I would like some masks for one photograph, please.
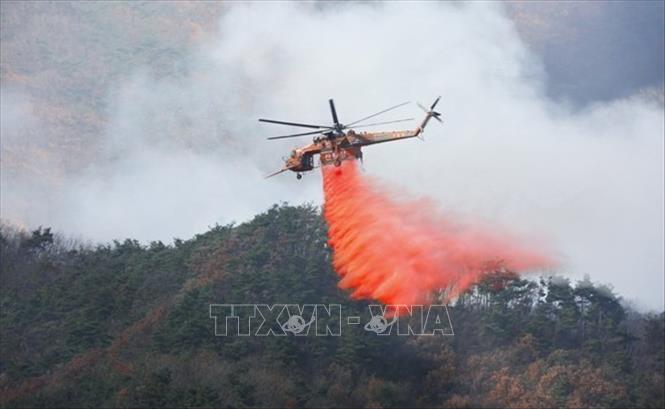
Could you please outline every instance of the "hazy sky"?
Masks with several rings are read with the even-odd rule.
[[[180,65],[177,74],[158,73],[148,63],[131,65],[103,92],[103,118],[91,158],[75,168],[35,174],[32,168],[55,169],[72,154],[60,139],[46,139],[52,120],[35,107],[39,87],[26,88],[2,71],[2,218],[27,226],[49,225],[68,233],[95,240],[133,237],[143,240],[187,238],[217,222],[244,221],[278,201],[321,203],[320,173],[312,172],[299,182],[290,174],[266,180],[262,177],[281,166],[280,158],[293,147],[310,139],[270,142],[263,137],[291,130],[255,122],[258,116],[315,123],[330,121],[326,99],[334,97],[343,123],[406,100],[429,103],[439,94],[445,125],[432,124],[425,134],[425,143],[417,140],[366,148],[365,171],[400,191],[435,199],[443,212],[511,231],[550,247],[562,262],[561,273],[574,277],[590,273],[592,280],[613,284],[619,293],[645,307],[663,309],[663,141],[662,14],[662,4],[641,4],[635,8],[597,3],[505,7],[499,3],[398,3],[313,7],[298,3],[235,4],[220,15],[219,28],[207,39],[190,44],[173,57]],[[421,117],[418,108],[412,104],[385,118]],[[75,33],[66,41],[78,42]],[[617,41],[617,31],[626,35]]]

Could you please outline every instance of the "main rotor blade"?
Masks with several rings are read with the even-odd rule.
[[[284,168],[282,169],[277,171],[273,173],[266,176],[265,175],[265,179],[270,178],[277,175],[282,173],[288,170],[291,170],[288,168]]]
[[[329,126],[318,125],[308,124],[297,123],[291,122],[281,121],[266,119],[261,118],[259,121],[262,122],[278,124],[294,126],[299,127],[311,128],[316,129],[321,129],[325,128],[327,129],[331,129],[331,127]]]
[[[301,133],[286,135],[271,137],[266,138],[270,140],[282,139],[287,138],[303,136],[310,135],[320,134],[324,133],[328,131],[328,129],[325,130]]]
[[[329,103],[333,119],[333,121],[336,126],[340,124],[339,123],[335,107],[333,99],[329,99]]]
[[[408,119],[404,119],[389,121],[376,123],[359,125],[360,126],[356,126],[353,128],[358,128],[374,126],[379,125],[389,124],[393,123],[404,122],[413,120],[415,118],[406,118]]]
[[[361,122],[379,115],[394,109],[398,108],[407,104],[411,102],[409,101],[402,103],[391,107],[376,113],[363,118],[346,125],[346,127],[349,127],[353,125]]]

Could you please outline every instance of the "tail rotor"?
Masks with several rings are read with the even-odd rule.
[[[439,123],[443,123],[442,119],[440,118],[442,114],[440,112],[434,111],[434,109],[442,97],[440,96],[435,99],[435,100],[428,109],[421,104],[419,103],[416,104],[427,114],[427,119],[432,118],[433,118],[439,122]],[[422,140],[424,141],[424,137],[422,133],[417,137]]]
[[[443,122],[441,118],[440,119],[441,114],[440,112],[434,111],[434,109],[442,97],[440,96],[436,98],[436,100],[430,105],[429,109],[418,103],[418,106],[425,112],[433,118],[440,122],[441,123]]]

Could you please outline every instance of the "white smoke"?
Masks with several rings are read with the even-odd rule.
[[[592,105],[579,112],[545,98],[546,75],[538,57],[527,48],[499,3],[399,3],[314,6],[271,2],[258,4],[236,4],[224,13],[216,40],[188,55],[186,74],[179,78],[158,78],[140,67],[109,94],[109,119],[101,160],[65,184],[50,206],[49,219],[28,221],[102,240],[131,236],[142,240],[186,238],[217,222],[244,221],[278,201],[321,203],[320,174],[312,171],[300,183],[289,173],[266,180],[263,176],[281,167],[281,159],[292,147],[310,142],[308,137],[278,142],[266,141],[263,137],[300,130],[256,122],[258,117],[326,124],[331,122],[326,99],[335,98],[341,122],[349,122],[407,99],[428,104],[439,94],[444,95],[437,109],[444,114],[445,124],[431,123],[424,143],[414,140],[366,148],[365,165],[368,173],[420,195],[436,198],[442,208],[549,243],[561,254],[565,273],[577,277],[587,272],[595,280],[612,283],[620,293],[651,308],[663,309],[663,134],[665,130],[662,105],[642,96]],[[416,105],[386,115],[386,119],[422,116]]]

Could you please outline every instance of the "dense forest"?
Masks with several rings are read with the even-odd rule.
[[[335,285],[339,279],[331,267],[324,222],[317,207],[280,205],[241,225],[215,226],[191,239],[143,244],[131,239],[100,245],[82,245],[43,228],[28,232],[5,225],[0,231],[0,407],[277,407],[664,407],[664,314],[642,314],[627,308],[611,290],[588,279],[575,283],[559,277],[521,278],[507,271],[489,272],[484,280],[459,297],[449,308],[455,336],[379,336],[358,326],[345,326],[340,337],[263,337],[215,336],[208,306],[213,303],[245,303],[342,304],[346,314],[365,315],[368,301],[353,301]]]

